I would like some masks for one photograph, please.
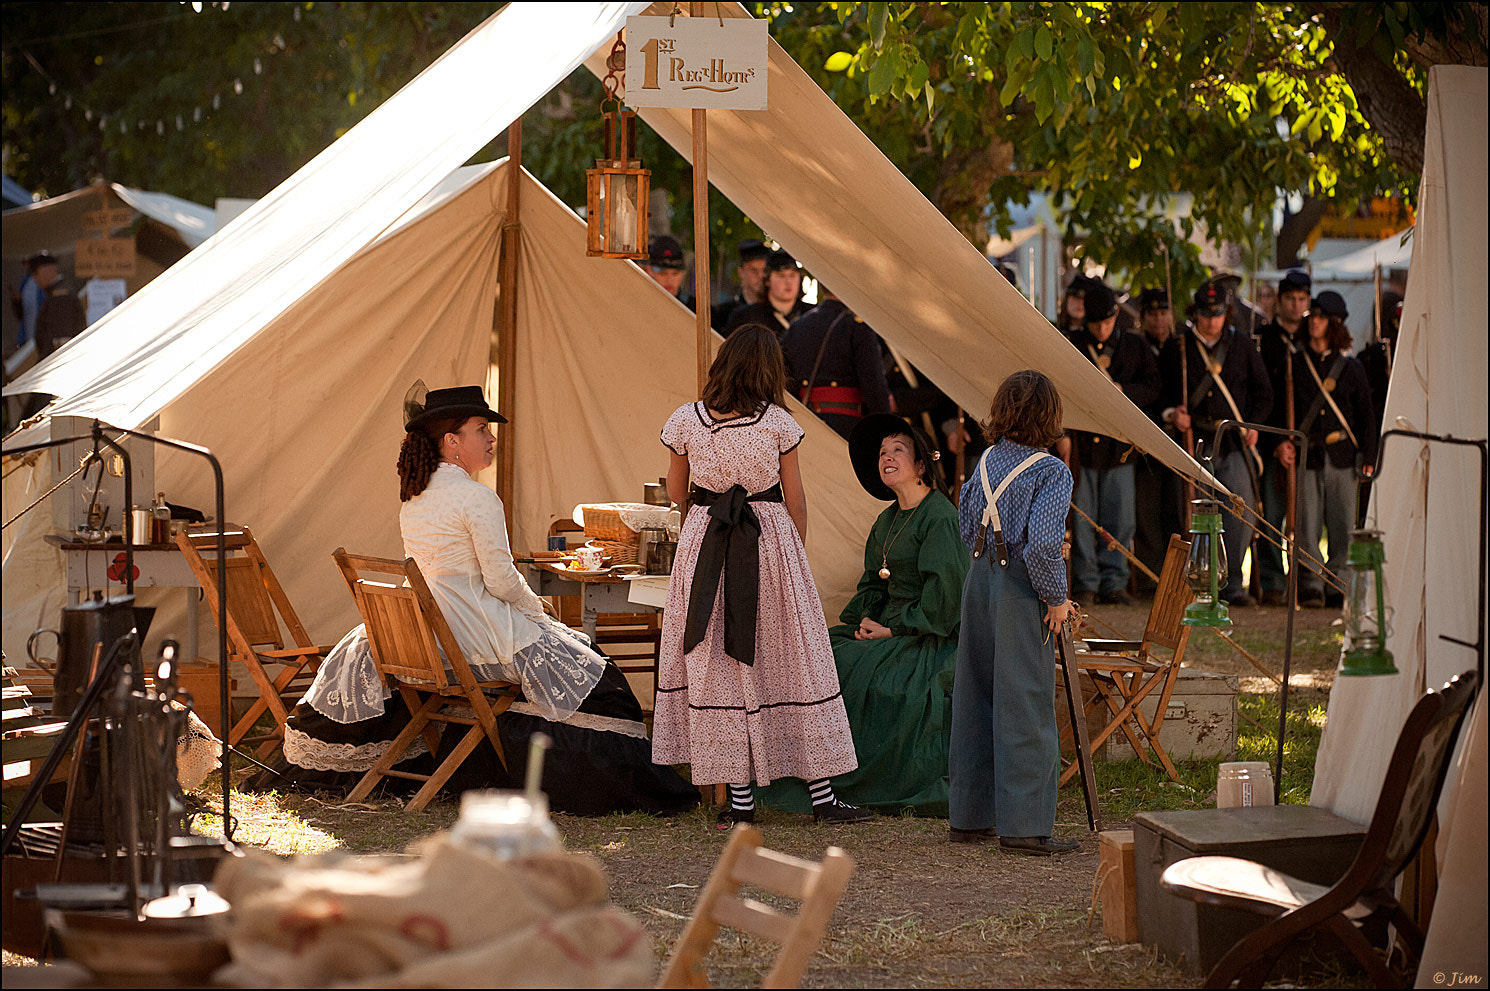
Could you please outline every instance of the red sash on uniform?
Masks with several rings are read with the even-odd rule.
[[[863,393],[858,387],[848,387],[833,385],[811,387],[810,401],[804,400],[812,411],[820,415],[826,413],[856,417],[863,417]],[[799,391],[799,399],[805,397],[809,391],[805,384]]]

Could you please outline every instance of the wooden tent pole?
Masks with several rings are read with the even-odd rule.
[[[706,384],[712,359],[710,333],[711,304],[709,261],[710,255],[709,232],[709,186],[707,174],[707,110],[693,109],[692,117],[695,297],[697,349],[697,380],[700,396]]]
[[[509,126],[505,216],[501,236],[499,268],[498,331],[491,358],[497,367],[497,411],[510,421],[497,429],[497,492],[506,512],[509,532],[513,522],[513,475],[515,459],[515,440],[511,424],[514,409],[513,394],[515,383],[518,257],[520,244],[520,187],[522,168],[522,123],[520,117]]]
[[[707,111],[695,108],[691,111],[692,135],[694,250],[697,367],[697,384],[700,396],[708,380],[708,373],[712,360],[711,317],[709,214],[709,186],[707,168]],[[703,2],[690,2],[690,17],[703,16]]]

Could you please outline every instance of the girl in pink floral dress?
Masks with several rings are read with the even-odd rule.
[[[727,783],[732,801],[720,821],[754,821],[753,784],[788,777],[807,780],[817,821],[856,822],[872,816],[836,800],[828,779],[858,766],[824,617],[805,552],[806,508],[796,450],[804,433],[783,406],[784,368],[779,345],[770,330],[751,324],[728,337],[712,365],[702,400],[678,408],[663,427],[661,439],[673,454],[667,484],[674,502],[692,501],[679,540],[664,618],[652,754],[656,764],[690,764],[694,784]]]

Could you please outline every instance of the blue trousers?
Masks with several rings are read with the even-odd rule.
[[[953,691],[950,755],[950,826],[959,829],[996,829],[1000,836],[1050,836],[1054,830],[1060,751],[1054,707],[1054,649],[1043,639],[1045,607],[1032,588],[1024,562],[1012,559],[1006,568],[986,556],[973,562],[964,586],[961,627]]]
[[[1231,512],[1229,499],[1222,502],[1223,542],[1228,558],[1228,575],[1223,597],[1228,599],[1245,593],[1242,571],[1243,559],[1252,537],[1253,526]],[[1239,497],[1255,512],[1258,507],[1244,454],[1236,449],[1214,462],[1213,471],[1219,481]]]
[[[1324,564],[1348,587],[1347,553],[1357,507],[1356,481],[1353,469],[1335,467],[1327,462],[1322,468],[1301,470],[1299,477],[1298,533],[1299,549],[1318,558],[1322,531],[1328,535],[1328,554]],[[1324,591],[1323,580],[1301,565],[1299,576],[1299,591]]]
[[[1266,457],[1261,483],[1263,517],[1280,532],[1286,531],[1288,471],[1276,458]],[[1274,542],[1260,539],[1255,546],[1261,587],[1265,591],[1286,591],[1287,586],[1283,552]]]
[[[1136,528],[1135,509],[1135,469],[1132,462],[1105,469],[1081,468],[1073,496],[1075,505],[1094,519],[1122,545],[1131,548]],[[1105,539],[1099,538],[1094,528],[1078,514],[1074,522],[1071,555],[1073,586],[1076,590],[1106,593],[1125,588],[1129,580],[1129,564],[1120,550],[1108,547]]]

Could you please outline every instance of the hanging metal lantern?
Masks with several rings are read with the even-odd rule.
[[[1186,609],[1182,621],[1184,625],[1218,627],[1231,625],[1226,604],[1220,599],[1220,590],[1227,579],[1228,563],[1222,536],[1224,531],[1219,504],[1209,499],[1197,499],[1192,502],[1190,537],[1191,548],[1186,568],[1186,580],[1196,598]]]
[[[636,155],[636,113],[622,108],[618,95],[625,66],[625,47],[619,33],[607,60],[608,72],[603,81],[605,96],[601,104],[604,121],[604,152],[594,169],[587,170],[587,255],[593,257],[640,259],[648,256],[650,174]]]
[[[615,109],[605,112],[605,156],[597,160],[595,169],[587,170],[587,193],[588,257],[645,259],[648,252],[647,237],[649,222],[650,170],[642,168],[640,159],[634,157],[636,114],[615,104]]]
[[[1339,674],[1351,676],[1389,675],[1397,674],[1392,655],[1386,648],[1386,641],[1390,632],[1384,576],[1385,555],[1380,531],[1369,529],[1353,530],[1347,560],[1352,570],[1348,595],[1345,605],[1345,647]]]

